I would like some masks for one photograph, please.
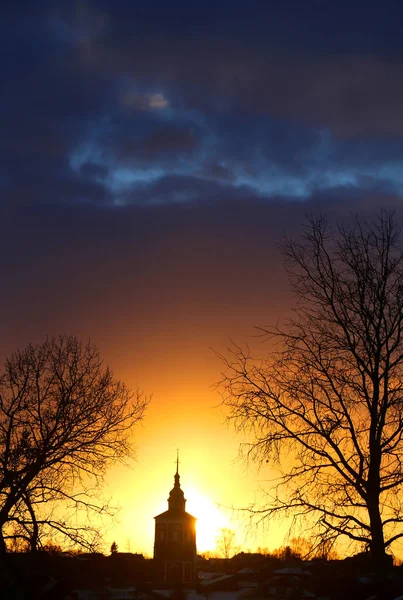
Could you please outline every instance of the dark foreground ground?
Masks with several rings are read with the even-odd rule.
[[[403,595],[403,567],[390,565],[381,570],[364,555],[340,561],[304,561],[297,559],[282,560],[261,554],[239,553],[231,559],[198,559],[198,578],[190,590],[184,590],[179,583],[162,584],[153,580],[153,561],[138,554],[118,553],[107,556],[101,554],[55,555],[43,552],[31,553],[9,553],[1,565],[0,576],[0,600],[155,600],[165,598],[172,600],[194,600],[198,598],[209,600],[263,600],[267,599],[312,600],[394,600]]]

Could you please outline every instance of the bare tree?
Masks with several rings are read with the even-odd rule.
[[[290,539],[287,545],[281,547],[273,551],[271,555],[282,560],[291,559],[298,559],[305,560],[310,559],[333,560],[337,559],[339,554],[333,549],[334,539],[330,539],[323,538],[318,540],[316,544],[312,538],[298,536]]]
[[[280,465],[280,480],[273,490],[266,506],[260,508],[261,518],[289,510],[297,517],[312,520],[328,541],[342,535],[368,547],[375,559],[383,561],[392,543],[403,536],[402,484],[403,480],[403,259],[399,228],[393,214],[383,212],[371,223],[362,222],[357,218],[352,227],[342,227],[332,230],[323,218],[308,220],[300,243],[286,239],[282,246],[296,301],[294,315],[284,327],[262,328],[260,333],[278,344],[264,360],[255,360],[249,350],[235,346],[224,359],[226,366],[222,380],[223,401],[229,408],[229,419],[250,437],[243,449],[249,459]]]
[[[219,534],[216,539],[216,548],[218,555],[226,559],[228,559],[236,553],[238,548],[235,543],[235,531],[229,528],[222,528],[219,530]]]
[[[77,514],[80,510],[102,514],[109,510],[107,505],[99,503],[98,496],[106,469],[117,461],[122,461],[132,454],[132,427],[142,419],[148,400],[139,393],[134,394],[120,381],[115,379],[109,368],[103,366],[98,350],[90,343],[83,345],[74,337],[61,336],[36,346],[30,345],[23,351],[18,351],[7,360],[0,378],[0,541],[3,552],[8,538],[19,537],[35,549],[55,531],[75,544],[93,547],[98,531],[87,518],[82,525],[78,525]]]

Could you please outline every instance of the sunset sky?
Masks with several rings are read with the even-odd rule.
[[[283,319],[293,302],[276,244],[284,233],[297,236],[306,213],[326,212],[330,219],[351,219],[353,214],[369,215],[382,206],[395,207],[400,216],[403,192],[403,6],[400,0],[383,2],[287,0],[245,3],[223,0],[197,2],[116,0],[85,2],[8,0],[2,10],[0,41],[3,67],[0,120],[1,252],[1,358],[29,343],[63,332],[94,341],[117,377],[153,396],[143,424],[135,433],[137,463],[110,471],[105,494],[121,506],[120,521],[108,529],[105,550],[115,539],[120,549],[152,553],[154,516],[164,510],[175,470],[176,448],[180,448],[180,474],[189,512],[199,518],[199,550],[213,547],[217,528],[228,525],[238,531],[237,542],[245,549],[260,546],[276,547],[282,544],[286,525],[272,524],[245,539],[245,528],[228,507],[244,507],[263,498],[260,490],[274,474],[235,462],[241,437],[224,424],[225,416],[214,384],[220,379],[221,365],[214,352],[224,352],[231,340],[254,344],[263,355],[266,347],[256,339],[254,327]]]

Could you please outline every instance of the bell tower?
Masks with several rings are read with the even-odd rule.
[[[154,562],[155,577],[157,581],[167,583],[193,583],[195,578],[196,544],[196,518],[185,511],[186,500],[180,485],[179,464],[179,457],[177,453],[176,472],[174,476],[174,486],[169,494],[167,511],[155,517]]]

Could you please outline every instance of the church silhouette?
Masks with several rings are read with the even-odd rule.
[[[179,459],[177,455],[176,472],[174,476],[174,486],[169,494],[168,503],[168,510],[155,517],[154,560],[154,570],[156,581],[163,583],[191,583],[195,581],[196,571],[196,518],[185,510],[186,501],[183,491],[180,486]]]

